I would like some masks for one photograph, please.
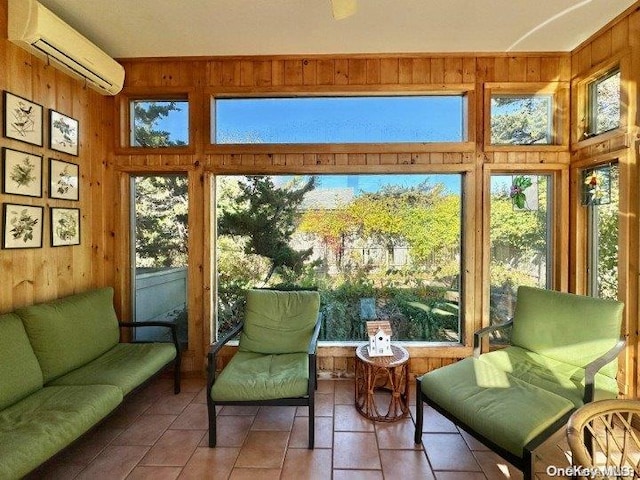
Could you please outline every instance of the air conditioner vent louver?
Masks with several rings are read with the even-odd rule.
[[[8,24],[9,40],[49,62],[55,67],[73,75],[86,80],[88,85],[104,95],[115,95],[121,90],[124,82],[124,71],[123,67],[92,43],[35,0],[9,0],[9,20]]]
[[[79,75],[88,79],[97,85],[104,85],[105,90],[113,88],[113,84],[98,74],[90,70],[72,58],[43,40],[39,40],[32,45],[51,59],[55,60],[74,71]]]

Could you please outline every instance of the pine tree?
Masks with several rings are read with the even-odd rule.
[[[135,146],[142,147],[156,147],[179,146],[186,145],[182,140],[171,140],[171,133],[167,131],[159,130],[156,125],[161,119],[166,117],[173,111],[179,111],[180,107],[173,101],[166,102],[164,101],[157,102],[151,101],[143,101],[139,102],[134,102],[134,137]]]
[[[300,215],[299,208],[306,194],[316,187],[316,178],[312,177],[303,183],[297,182],[281,187],[277,187],[270,176],[247,176],[246,181],[239,184],[240,192],[235,202],[231,202],[226,208],[222,205],[218,223],[218,235],[242,236],[248,238],[244,250],[246,254],[256,254],[271,260],[271,266],[264,280],[265,285],[275,272],[287,268],[297,273],[303,270],[305,262],[312,254],[312,249],[298,251],[290,246],[290,240],[296,229]]]
[[[136,182],[136,267],[172,267],[183,266],[187,264],[188,211],[187,190],[187,178],[181,175],[137,177]]]

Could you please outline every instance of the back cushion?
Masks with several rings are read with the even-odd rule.
[[[33,392],[41,388],[43,384],[43,375],[20,318],[16,314],[11,314],[0,315],[0,410],[14,403]]]
[[[263,290],[249,290],[246,297],[245,322],[239,344],[239,350],[268,354],[306,352],[318,317],[320,301],[319,293],[315,291],[285,291]]]
[[[42,369],[45,383],[87,363],[101,355],[119,342],[119,327],[113,304],[113,288],[102,288],[63,298],[50,302],[23,308],[16,311],[23,321],[26,331]]]
[[[517,297],[512,338],[513,344],[551,358],[579,367],[583,367],[612,348],[621,336],[621,327],[623,306],[621,302],[527,287],[519,287]],[[615,376],[617,366],[614,362],[600,371],[611,377]]]

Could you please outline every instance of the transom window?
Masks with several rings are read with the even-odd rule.
[[[422,95],[418,96],[377,96],[278,98],[215,98],[212,102],[212,144],[271,144],[400,143],[427,142],[463,142],[464,95]]]
[[[553,144],[553,95],[549,94],[492,94],[491,99],[490,123],[491,145],[518,145]]]
[[[620,69],[615,69],[602,76],[588,85],[588,125],[587,136],[597,135],[620,127]]]
[[[130,143],[132,147],[143,147],[150,148],[184,146],[189,145],[189,105],[187,100],[153,100],[138,99],[130,101],[130,130],[131,134]]]

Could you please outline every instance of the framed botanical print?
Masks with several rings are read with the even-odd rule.
[[[49,197],[52,198],[68,200],[79,200],[79,165],[51,158],[49,160]]]
[[[78,157],[79,123],[77,120],[60,113],[54,110],[50,110],[50,149],[73,155]]]
[[[40,105],[24,98],[13,94],[4,90],[4,110],[3,114],[4,120],[4,136],[10,138],[34,145],[43,146],[43,107]]]
[[[73,245],[80,245],[80,210],[77,208],[63,208],[53,207],[50,209],[51,225],[51,244],[53,247]]]
[[[30,196],[31,197],[42,197],[42,186],[43,182],[42,167],[43,160],[42,156],[3,147],[2,152],[3,165],[2,169],[3,173],[2,192],[6,194]]]
[[[5,203],[3,205],[3,237],[2,248],[9,249],[32,248],[38,248],[42,247],[43,226],[43,214],[44,208],[40,206],[35,206]]]

